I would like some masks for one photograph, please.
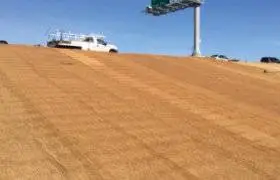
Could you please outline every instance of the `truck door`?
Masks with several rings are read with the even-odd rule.
[[[86,38],[85,42],[86,40],[87,44],[86,47],[87,45],[87,50],[92,51],[98,51],[99,49],[97,46],[97,44],[96,39],[92,37],[87,37],[89,38]]]
[[[107,43],[102,39],[97,39],[97,45],[98,51],[107,52],[108,50]]]

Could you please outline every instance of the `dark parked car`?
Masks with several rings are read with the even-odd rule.
[[[8,42],[4,40],[0,40],[0,44],[8,44]]]
[[[278,58],[272,57],[263,57],[261,60],[262,63],[280,63],[280,60]]]

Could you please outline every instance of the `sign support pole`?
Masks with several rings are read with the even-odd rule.
[[[199,57],[201,56],[200,45],[201,40],[200,37],[200,6],[196,7],[194,7],[194,48],[192,56]]]

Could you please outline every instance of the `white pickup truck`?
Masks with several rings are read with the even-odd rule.
[[[59,31],[57,31],[54,33],[49,34],[49,39],[47,43],[47,47],[59,48],[74,49],[78,49],[88,51],[96,51],[103,52],[118,53],[118,49],[115,45],[107,43],[105,40],[105,36],[92,34],[90,35],[74,34],[70,33],[66,33]]]

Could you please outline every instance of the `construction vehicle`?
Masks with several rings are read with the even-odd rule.
[[[64,32],[60,30],[58,30],[54,32],[49,34],[48,37],[47,46],[53,48],[57,48],[76,49],[88,51],[96,51],[103,52],[118,53],[118,47],[105,41],[105,36],[96,34],[91,34],[87,35],[81,34],[75,34],[68,32]]]

